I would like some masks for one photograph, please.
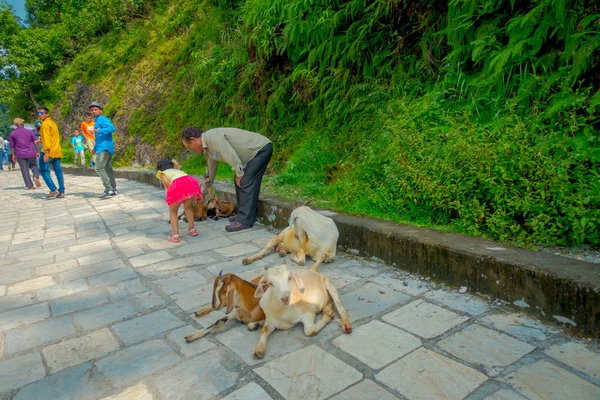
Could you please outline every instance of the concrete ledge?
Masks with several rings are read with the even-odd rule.
[[[600,338],[600,266],[585,262],[509,246],[495,242],[456,234],[447,234],[429,229],[404,226],[389,222],[329,212],[340,232],[338,246],[367,257],[374,257],[408,271],[418,273],[449,284],[468,286],[470,291],[489,295],[512,303],[520,300],[529,305],[522,311],[556,322],[556,316],[571,320],[571,330],[590,337]],[[286,227],[293,207],[293,202],[261,195],[259,206],[259,221],[269,227],[280,229]],[[120,169],[115,171],[116,176],[161,187],[153,171]],[[215,184],[218,196],[235,202],[235,190],[231,185]],[[81,175],[96,175],[94,170],[63,166],[65,172]]]

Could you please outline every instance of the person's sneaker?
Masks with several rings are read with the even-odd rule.
[[[101,198],[105,198],[109,196],[110,196],[110,191],[104,191],[104,193],[99,197]]]
[[[56,189],[55,191],[52,191],[47,194],[46,195],[45,197],[49,199],[52,198],[56,197],[59,193]]]
[[[236,221],[236,222],[233,223],[229,225],[225,228],[227,232],[235,232],[243,230],[252,228],[252,227],[248,225],[242,224]]]
[[[232,223],[237,221],[237,215],[233,215],[235,216],[230,216],[228,219],[228,221]]]
[[[114,191],[109,191],[109,195],[112,196],[116,196],[118,193],[116,190]]]

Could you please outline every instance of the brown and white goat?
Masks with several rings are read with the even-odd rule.
[[[263,358],[266,351],[267,338],[275,329],[286,330],[290,329],[300,322],[303,322],[305,335],[313,336],[334,319],[334,304],[341,318],[343,331],[349,334],[352,330],[352,325],[348,313],[341,303],[338,293],[333,284],[329,278],[311,269],[307,270],[290,271],[284,262],[281,266],[269,269],[259,282],[254,296],[260,299],[260,306],[264,312],[266,318],[259,341],[253,352],[255,358]],[[315,318],[318,313],[322,313],[320,319],[315,324]]]
[[[305,206],[301,206],[293,210],[290,219],[289,226],[269,241],[263,250],[253,256],[243,259],[243,265],[250,264],[266,255],[270,250],[275,249],[283,258],[287,253],[291,253],[291,260],[300,265],[304,265],[306,261],[306,255],[310,256],[316,263],[310,268],[316,271],[322,262],[329,262],[333,261],[336,255],[337,242],[339,235],[338,230],[333,220]]]
[[[233,274],[229,274],[222,275],[222,270],[214,280],[213,290],[212,305],[195,311],[195,316],[202,316],[206,315],[212,311],[227,307],[225,316],[206,328],[198,331],[185,337],[187,342],[191,342],[201,338],[212,331],[221,327],[229,320],[235,319],[247,325],[249,330],[255,330],[264,323],[265,316],[259,305],[259,299],[255,297],[256,285],[262,277],[262,275],[249,282]]]

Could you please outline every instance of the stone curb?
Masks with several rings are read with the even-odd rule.
[[[353,253],[368,257],[374,257],[404,270],[423,275],[448,284],[466,286],[470,292],[479,292],[511,303],[518,302],[523,311],[550,321],[565,323],[570,330],[594,338],[600,338],[600,267],[591,263],[518,248],[483,239],[456,234],[443,233],[429,229],[406,226],[379,220],[336,213],[327,211],[340,231],[338,246]],[[281,230],[286,226],[293,207],[293,202],[261,194],[259,205],[258,220],[266,226]],[[145,170],[117,169],[115,173],[116,177],[162,187],[153,171]],[[214,187],[219,197],[235,202],[235,192],[233,186],[215,183]],[[96,176],[95,170],[63,166],[65,172],[77,175]]]

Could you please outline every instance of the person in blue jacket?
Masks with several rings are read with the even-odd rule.
[[[105,191],[99,198],[104,198],[117,195],[117,190],[112,163],[112,158],[114,154],[114,148],[113,133],[116,129],[109,119],[103,115],[103,108],[99,103],[94,101],[89,107],[90,111],[95,118],[94,130],[96,139],[94,148],[91,153],[96,155],[96,163],[95,168],[98,175],[101,178]]]

